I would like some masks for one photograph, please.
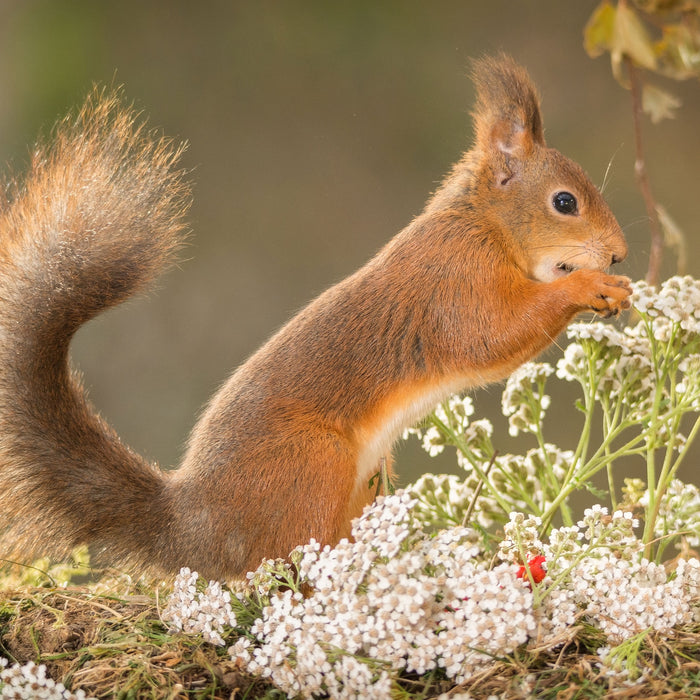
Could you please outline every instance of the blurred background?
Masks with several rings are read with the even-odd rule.
[[[547,141],[579,162],[599,185],[610,165],[606,196],[628,236],[631,254],[620,270],[636,278],[645,275],[649,230],[633,174],[634,153],[630,96],[612,79],[608,58],[590,59],[582,48],[582,29],[598,1],[513,0],[420,2],[411,0],[212,1],[3,0],[0,4],[0,159],[16,172],[23,171],[33,139],[85,96],[93,83],[124,84],[127,96],[169,135],[190,142],[185,160],[196,186],[191,239],[181,266],[164,277],[155,293],[102,316],[80,332],[72,353],[96,406],[132,447],[165,467],[176,465],[200,409],[232,370],[310,299],[360,266],[417,214],[448,168],[470,144],[473,91],[467,76],[470,58],[503,49],[527,66],[541,91]],[[700,203],[700,85],[696,82],[668,85],[684,102],[676,120],[644,125],[650,177],[655,194],[689,236],[690,274],[700,274],[697,220]],[[500,416],[500,387],[491,387],[474,393],[478,414],[494,417],[497,447],[508,450],[506,423]],[[435,465],[414,445],[399,449],[398,469],[403,483]],[[549,424],[562,449],[570,446],[578,424],[564,412],[564,425]],[[674,273],[670,254],[666,256],[665,275]]]

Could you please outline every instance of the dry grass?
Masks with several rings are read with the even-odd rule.
[[[224,651],[193,637],[169,635],[159,616],[159,601],[154,592],[163,589],[131,586],[117,595],[101,584],[97,592],[91,587],[56,589],[41,588],[5,591],[0,594],[0,654],[21,663],[31,660],[46,665],[50,676],[74,690],[82,687],[90,696],[103,698],[211,698],[260,697],[255,679],[241,675]]]
[[[0,655],[17,662],[35,661],[46,665],[50,675],[74,690],[82,687],[88,695],[100,698],[209,698],[213,700],[243,698],[283,698],[273,687],[244,673],[228,657],[225,648],[216,648],[195,637],[169,634],[159,615],[165,586],[136,585],[124,577],[83,587],[51,588],[18,588],[0,592]],[[494,695],[504,698],[610,698],[615,699],[656,698],[670,700],[700,696],[700,626],[680,630],[672,640],[644,635],[636,647],[628,649],[625,657],[634,672],[646,671],[643,682],[630,686],[601,674],[595,650],[605,642],[597,631],[582,625],[573,628],[555,649],[532,646],[495,662],[493,667],[458,689],[435,674],[402,678],[396,688],[396,698],[431,698],[443,693],[469,692],[476,699]]]

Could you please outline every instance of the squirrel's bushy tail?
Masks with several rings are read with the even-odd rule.
[[[0,558],[12,558],[17,550],[24,556],[50,544],[61,554],[80,542],[91,541],[108,550],[111,559],[131,559],[136,552],[141,563],[154,564],[169,558],[170,543],[166,542],[170,510],[163,473],[127,449],[87,404],[78,380],[68,366],[68,347],[74,332],[88,319],[145,288],[171,260],[182,240],[191,191],[177,165],[183,147],[149,133],[131,108],[123,106],[119,93],[94,90],[81,110],[60,122],[47,141],[36,146],[24,181],[6,184],[0,205]]]

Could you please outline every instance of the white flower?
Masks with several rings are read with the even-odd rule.
[[[541,553],[544,545],[540,540],[538,531],[541,524],[541,519],[532,515],[526,516],[522,513],[512,512],[510,516],[510,521],[504,525],[504,537],[499,546],[499,556],[505,561],[509,561],[516,564],[523,564],[524,560]]]
[[[197,590],[198,574],[183,567],[175,580],[173,592],[162,614],[163,620],[171,624],[171,629],[191,634],[201,634],[206,641],[222,647],[225,643],[223,636],[226,627],[235,626],[236,618],[231,606],[231,595],[229,591],[224,590],[219,582],[209,582],[202,592]]]
[[[520,431],[534,432],[541,421],[550,403],[550,397],[542,393],[542,388],[547,378],[554,373],[554,368],[546,363],[539,363],[529,362],[514,371],[508,379],[502,394],[502,412],[509,420],[509,433],[516,437]]]
[[[473,529],[462,527],[449,528],[430,536],[418,529],[412,511],[420,504],[406,492],[399,492],[368,507],[353,527],[354,542],[344,541],[333,549],[312,543],[296,551],[302,556],[297,569],[311,591],[305,599],[288,591],[273,593],[258,622],[250,629],[256,640],[236,643],[229,650],[251,673],[265,674],[281,691],[306,697],[326,693],[334,697],[389,697],[391,672],[426,673],[440,666],[458,682],[491,662],[492,655],[506,653],[527,640],[535,628],[531,590],[515,577],[516,568],[506,563],[490,571],[477,559],[481,553]],[[337,648],[354,657],[342,656],[333,661],[328,651]],[[380,556],[367,557],[368,550]]]
[[[422,438],[422,448],[432,457],[433,457],[443,452],[445,445],[445,439],[436,427],[431,426],[424,431]]]
[[[689,544],[694,547],[700,546],[700,489],[693,484],[686,484],[675,478],[669,485],[660,502],[654,532],[656,537],[663,538],[680,533],[684,533]],[[646,490],[640,499],[640,505],[648,506],[649,501],[649,494]]]
[[[265,577],[277,577],[287,564],[265,562],[250,580],[269,596],[248,637],[240,638],[228,651],[248,672],[264,677],[288,695],[310,698],[326,694],[338,698],[391,697],[392,679],[402,672],[424,674],[439,668],[458,684],[530,640],[554,644],[566,642],[568,630],[582,618],[602,630],[614,645],[650,627],[666,635],[676,626],[692,621],[699,615],[695,601],[700,591],[700,560],[679,561],[675,574],[668,576],[664,567],[640,558],[639,543],[634,535],[635,519],[630,513],[617,511],[610,516],[605,506],[587,508],[578,525],[553,530],[548,542],[539,540],[540,519],[521,513],[511,513],[500,550],[505,562],[491,568],[473,529],[459,526],[443,529],[431,535],[421,530],[415,514],[421,503],[408,492],[399,492],[368,507],[353,528],[354,541],[344,540],[333,548],[311,542],[295,551],[296,570],[307,594],[265,583]],[[194,573],[184,569],[179,580],[177,608],[186,605],[181,629],[201,630],[187,624],[197,610],[215,616],[228,602],[220,586],[211,583],[203,587]],[[545,554],[548,575],[536,586],[541,603],[536,609],[529,582],[516,576],[522,558],[536,552]],[[675,495],[685,493],[680,486],[673,489]]]
[[[23,698],[30,700],[41,698],[48,700],[88,700],[85,692],[81,690],[73,692],[67,690],[63,684],[55,681],[46,675],[46,666],[42,664],[37,666],[34,662],[30,661],[23,665],[17,664],[9,666],[6,659],[0,658],[0,699]]]

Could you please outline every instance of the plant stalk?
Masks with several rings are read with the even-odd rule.
[[[635,176],[644,200],[648,216],[651,236],[648,267],[646,278],[648,284],[656,286],[659,282],[664,243],[664,238],[659,221],[656,202],[653,196],[647,172],[642,137],[642,118],[643,110],[642,106],[641,83],[638,69],[631,58],[625,57],[630,83],[632,101],[635,147]]]

